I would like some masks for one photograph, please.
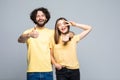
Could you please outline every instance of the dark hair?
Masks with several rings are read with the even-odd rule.
[[[55,30],[54,39],[56,44],[58,44],[59,38],[59,37],[61,34],[61,33],[58,28],[57,25],[57,24],[59,20],[63,20],[67,21],[67,19],[63,17],[61,17],[57,19],[55,25]],[[70,28],[70,27],[69,25],[68,28],[68,32]]]
[[[30,15],[30,19],[36,24],[36,16],[38,11],[42,11],[45,15],[47,19],[46,22],[47,23],[49,21],[50,17],[51,17],[49,12],[47,8],[41,7],[39,8],[37,8],[32,11]]]

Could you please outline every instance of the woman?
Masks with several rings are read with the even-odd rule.
[[[77,57],[77,54],[76,49],[78,41],[82,40],[91,30],[91,27],[87,25],[81,24],[76,23],[72,21],[68,21],[64,18],[62,17],[58,19],[57,20],[55,26],[54,42],[53,51],[52,53],[51,51],[52,55],[52,62],[55,66],[56,70],[56,76],[57,80],[80,80],[79,64]],[[79,34],[75,35],[74,33],[70,31],[70,26],[76,27],[82,29],[83,31]]]

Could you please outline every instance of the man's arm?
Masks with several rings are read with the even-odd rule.
[[[18,42],[21,43],[25,43],[28,38],[30,38],[30,34],[28,32],[27,34],[23,34],[18,38]]]
[[[27,39],[31,38],[29,37],[33,38],[37,38],[39,35],[39,34],[36,29],[35,27],[34,29],[29,32],[30,33],[23,34],[18,38],[18,42],[21,43],[25,43]]]

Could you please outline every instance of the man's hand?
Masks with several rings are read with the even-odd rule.
[[[33,28],[35,29],[31,30],[33,31],[29,33],[30,37],[35,38],[37,38],[39,35],[38,30],[37,32],[36,27]]]

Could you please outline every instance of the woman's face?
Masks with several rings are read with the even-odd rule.
[[[63,20],[59,20],[57,23],[57,28],[58,28],[60,32],[64,34],[68,32],[68,25],[67,21]]]

